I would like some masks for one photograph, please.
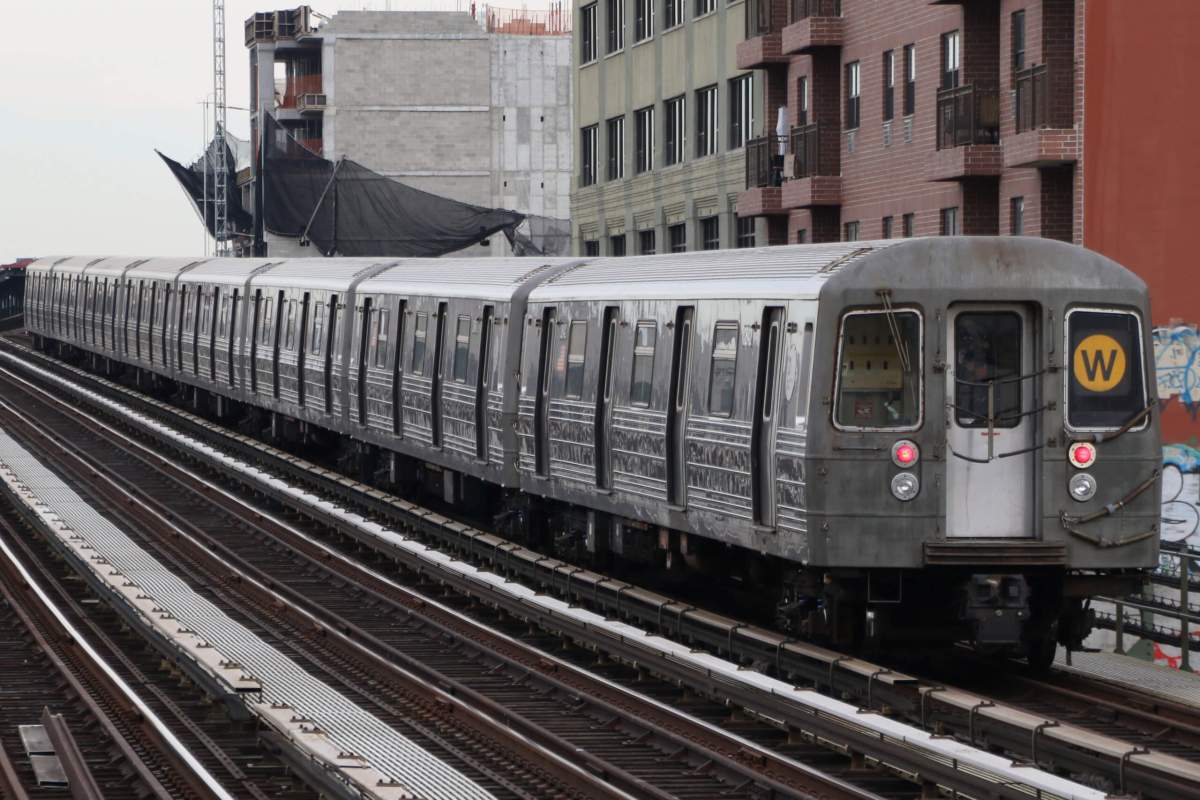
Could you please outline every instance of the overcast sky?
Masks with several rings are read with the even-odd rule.
[[[204,247],[200,223],[188,200],[154,150],[188,163],[202,152],[203,132],[202,102],[212,91],[211,0],[55,0],[4,0],[4,44],[0,48],[0,242],[0,264],[18,257],[63,254],[132,255],[200,255]],[[299,4],[264,0],[227,0],[227,95],[230,106],[248,106],[248,52],[244,46],[243,21],[255,11],[294,7]],[[313,3],[313,9],[330,15],[340,9],[453,10],[470,0],[381,0],[342,2]],[[230,110],[228,121],[231,133],[245,138],[249,128],[246,112]],[[534,0],[529,7],[545,7],[545,1]],[[522,6],[501,0],[496,6]]]

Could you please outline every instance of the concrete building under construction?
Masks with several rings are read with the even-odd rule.
[[[571,172],[571,48],[569,12],[555,10],[536,12],[484,8],[475,15],[460,12],[342,11],[323,21],[305,5],[294,9],[256,13],[245,22],[245,42],[250,54],[251,136],[258,143],[264,114],[271,114],[301,147],[332,161],[347,157],[384,176],[440,196],[485,207],[510,209],[528,216],[530,237],[546,252],[565,253],[569,246],[569,197]],[[269,255],[311,254],[293,238],[272,237],[266,236]],[[505,237],[493,235],[488,243],[469,247],[463,254],[500,255],[509,252]],[[244,207],[254,208],[255,166],[237,176]]]

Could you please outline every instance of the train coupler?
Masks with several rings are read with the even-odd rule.
[[[1022,633],[1031,616],[1030,601],[1030,587],[1022,575],[976,574],[969,578],[964,588],[964,601],[961,611],[961,620],[971,626],[974,632],[974,640],[977,645],[990,646],[1019,644],[1022,640]]]

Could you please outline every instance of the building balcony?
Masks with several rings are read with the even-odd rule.
[[[737,201],[737,215],[743,217],[785,214],[786,210],[781,206],[784,166],[786,158],[787,137],[771,135],[750,140],[746,145],[745,173],[746,189],[739,193]]]
[[[1036,130],[1025,131],[1005,138],[1003,146],[1003,165],[1008,168],[1054,167],[1078,162],[1079,136],[1075,129],[1041,128]]]
[[[999,141],[999,94],[996,88],[971,84],[950,89],[940,89],[937,94],[937,149],[942,150],[973,145],[996,145]]]
[[[1072,123],[1073,110],[1068,103],[1052,104],[1051,74],[1045,65],[1039,65],[1017,72],[1015,78],[1015,135],[1004,140],[1004,163],[1006,167],[1047,167],[1073,163],[1078,160],[1079,138]]]
[[[283,92],[279,94],[279,108],[286,109],[300,109],[301,99],[307,95],[318,96],[324,101],[324,95],[322,91],[322,77],[320,73],[301,75],[289,76],[284,84]]]
[[[786,64],[788,59],[781,49],[781,32],[786,24],[788,11],[786,0],[747,0],[745,15],[745,40],[737,44],[736,59],[738,69],[761,69],[773,64]]]
[[[791,0],[788,25],[782,30],[782,49],[785,54],[804,53],[821,47],[839,47],[843,44],[844,34],[844,21],[841,15],[841,0]]]
[[[790,155],[792,163],[792,177],[783,184],[781,202],[783,208],[787,210],[817,206],[841,206],[842,179],[829,156],[840,146],[836,130],[822,130],[817,123],[792,128],[790,139]]]

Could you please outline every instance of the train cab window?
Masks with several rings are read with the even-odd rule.
[[[570,326],[566,372],[565,396],[570,399],[581,399],[584,381],[587,328],[587,321],[572,321]]]
[[[734,395],[739,326],[737,322],[718,322],[714,331],[708,398],[709,413],[714,416],[727,417],[732,416],[734,404]]]
[[[921,319],[915,311],[898,310],[894,311],[854,311],[843,316],[840,336],[834,424],[841,429],[916,429],[921,423]]]
[[[638,322],[635,331],[633,366],[630,394],[630,401],[632,405],[645,407],[650,405],[653,374],[653,366],[657,335],[657,322],[644,320]]]
[[[323,338],[324,322],[325,315],[323,302],[317,302],[314,311],[309,351],[314,356],[321,354]]]
[[[411,365],[411,373],[418,376],[424,375],[425,356],[428,318],[427,313],[417,313],[414,331],[414,340]]]
[[[1148,403],[1144,376],[1142,335],[1140,318],[1135,312],[1091,309],[1073,309],[1067,312],[1068,355],[1070,363],[1067,379],[1066,409],[1068,426],[1074,429],[1095,430],[1108,430],[1121,428],[1143,411]],[[1168,372],[1160,372],[1160,380],[1175,378]],[[1137,430],[1148,424],[1143,420],[1132,430]]]
[[[375,331],[374,360],[374,367],[383,368],[387,363],[386,357],[388,348],[389,312],[387,308],[379,307],[375,315],[376,319]]]
[[[470,337],[470,317],[461,314],[456,320],[455,349],[453,368],[453,375],[456,382],[464,383],[467,377]]]
[[[1016,312],[962,312],[955,317],[955,411],[957,424],[964,428],[1013,428],[1021,422],[1021,389],[1022,319]],[[992,403],[992,417],[989,424],[989,395]]]

